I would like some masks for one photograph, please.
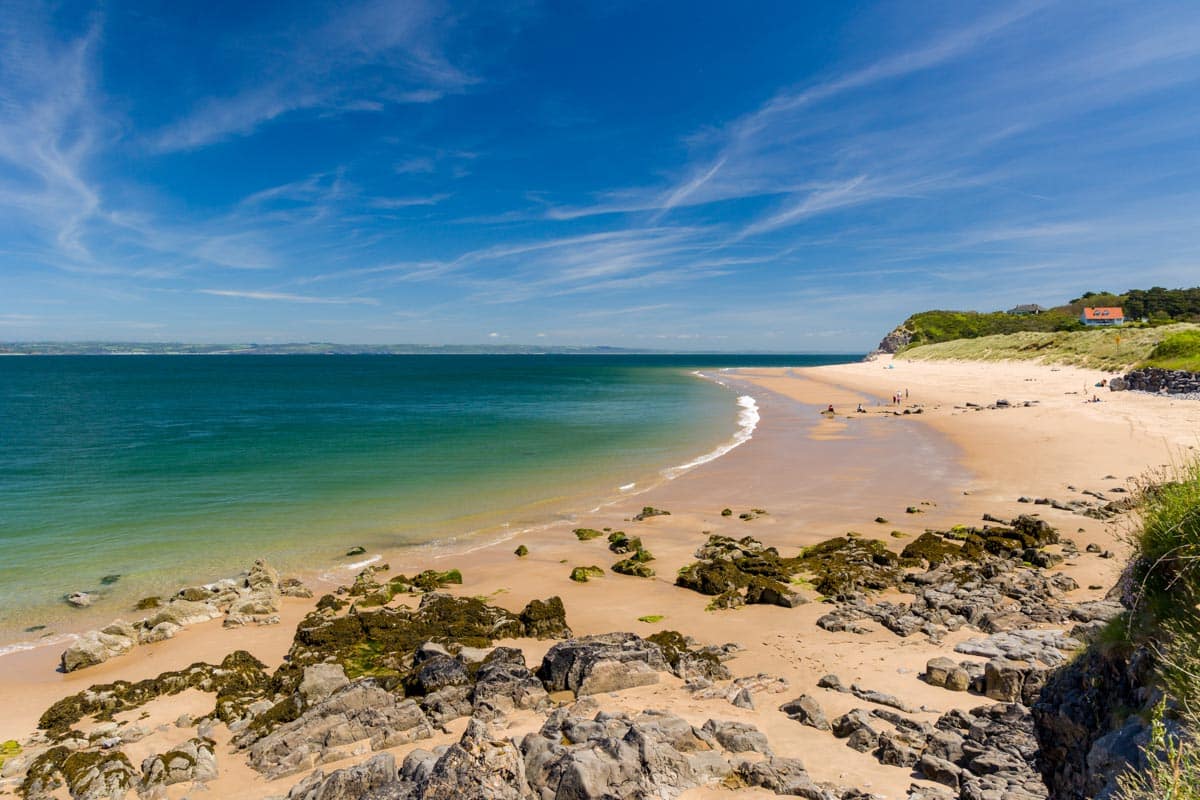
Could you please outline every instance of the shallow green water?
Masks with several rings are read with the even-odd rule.
[[[61,610],[61,595],[74,589],[129,596],[235,573],[258,555],[290,568],[330,565],[350,546],[414,544],[456,536],[485,535],[541,523],[578,504],[617,494],[621,485],[658,479],[664,470],[707,454],[738,433],[736,395],[691,373],[697,367],[826,363],[847,359],[834,357],[624,356],[166,356],[0,358],[0,630]]]

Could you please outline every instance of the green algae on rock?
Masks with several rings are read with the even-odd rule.
[[[650,552],[640,547],[640,540],[637,549],[627,558],[613,564],[611,568],[616,573],[645,578],[654,577],[655,571],[647,564],[655,558]]]
[[[675,584],[716,598],[709,608],[731,608],[747,602],[774,604],[790,607],[804,601],[785,584],[798,569],[797,559],[783,559],[775,548],[764,546],[760,541],[748,536],[737,540],[726,536],[712,535],[695,554],[699,560],[680,569]]]
[[[608,535],[608,547],[610,551],[619,554],[630,553],[642,549],[642,543],[640,537],[633,537],[629,536],[623,531],[616,531]]]
[[[135,682],[123,681],[91,686],[86,690],[58,700],[39,719],[38,727],[49,732],[51,736],[63,736],[75,724],[87,716],[106,720],[121,712],[134,709],[160,697],[174,695],[192,688],[215,693],[217,698],[214,714],[221,720],[236,719],[248,704],[263,697],[268,688],[269,681],[264,665],[246,651],[235,651],[224,658],[219,665],[197,662],[181,670],[165,672],[156,677]]]
[[[99,751],[74,751],[62,744],[51,748],[37,757],[30,766],[20,788],[21,794],[31,800],[51,797],[65,784],[72,798],[122,797],[137,785],[137,773],[126,755],[119,750]]]
[[[572,531],[579,541],[586,541],[600,537],[604,535],[601,531],[590,528],[577,528]]]
[[[581,583],[587,582],[592,578],[599,578],[604,577],[604,570],[597,566],[594,565],[590,566],[582,566],[574,567],[570,574],[570,580]]]

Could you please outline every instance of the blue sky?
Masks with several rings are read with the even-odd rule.
[[[648,3],[444,3],[436,1],[325,3],[122,2],[45,4],[0,0],[0,339],[598,344],[683,349],[865,350],[911,311],[937,306],[991,310],[1020,302],[1058,303],[1086,290],[1200,284],[1200,5],[1194,2]]]

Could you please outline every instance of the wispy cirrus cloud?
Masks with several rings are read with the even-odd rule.
[[[199,289],[196,293],[214,296],[263,301],[273,301],[308,304],[341,305],[378,305],[378,301],[374,298],[360,297],[328,297],[268,291],[261,291],[222,289]]]
[[[383,0],[363,0],[353,5],[336,7],[325,22],[309,29],[267,38],[273,46],[263,48],[262,63],[251,66],[252,84],[229,87],[228,93],[205,97],[189,113],[152,135],[149,143],[158,153],[195,149],[254,132],[259,126],[298,111],[315,110],[330,113],[372,112],[393,104],[426,104],[465,90],[480,79],[454,65],[443,50],[446,28],[453,18],[438,0],[416,0],[400,4]]]
[[[83,263],[91,260],[84,233],[103,208],[101,190],[88,173],[90,159],[115,133],[115,127],[99,110],[92,64],[102,27],[94,19],[76,36],[65,40],[50,35],[46,12],[35,4],[8,7],[0,20],[0,204],[10,219],[19,219],[48,234],[64,257]]]

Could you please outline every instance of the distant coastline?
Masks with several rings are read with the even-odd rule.
[[[490,355],[761,355],[786,355],[788,351],[746,351],[676,350],[606,346],[487,345],[347,344],[318,342],[271,344],[212,344],[132,342],[0,342],[0,356],[85,356],[178,355]],[[819,355],[861,357],[861,353],[813,352]]]

